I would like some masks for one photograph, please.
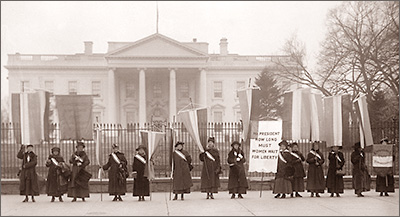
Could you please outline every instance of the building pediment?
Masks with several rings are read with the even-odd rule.
[[[128,44],[124,46],[110,52],[106,56],[106,58],[125,58],[129,57],[134,58],[150,58],[154,57],[163,58],[167,57],[172,58],[176,57],[177,58],[181,57],[188,58],[208,58],[208,54],[188,46],[183,43],[179,42],[175,40],[160,34],[156,33],[140,40]]]

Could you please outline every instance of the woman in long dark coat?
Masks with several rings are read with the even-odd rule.
[[[108,191],[110,196],[114,195],[114,197],[112,201],[123,201],[121,197],[121,195],[125,195],[127,189],[127,185],[126,180],[128,172],[127,169],[127,160],[124,154],[125,153],[120,152],[118,144],[112,144],[113,152],[109,156],[108,162],[103,166],[104,171],[109,169],[108,174],[109,181],[108,186]]]
[[[301,163],[305,161],[305,157],[303,155],[298,149],[298,145],[295,141],[291,146],[292,146],[292,150],[291,155],[294,156],[294,160],[292,164],[294,168],[294,174],[292,184],[292,189],[295,194],[296,197],[303,197],[298,193],[300,192],[304,192],[304,178],[306,175],[304,170],[303,163]],[[291,197],[293,194],[292,192]]]
[[[238,198],[243,198],[242,194],[246,194],[246,191],[248,187],[247,179],[246,177],[244,165],[243,165],[246,161],[245,156],[244,158],[244,153],[240,148],[240,144],[238,141],[234,141],[231,145],[232,146],[232,150],[228,153],[228,158],[227,160],[230,167],[229,173],[229,177],[228,186],[229,194],[232,194],[231,199],[235,198],[235,194],[238,194]]]
[[[309,153],[308,153],[306,162],[309,164],[307,176],[307,185],[306,189],[310,192],[311,192],[311,197],[313,197],[315,192],[316,196],[316,197],[320,197],[319,193],[324,193],[325,185],[325,180],[323,172],[322,164],[324,163],[324,158],[323,154],[319,151],[319,144],[318,142],[314,142],[312,146],[312,148]]]
[[[330,197],[333,197],[335,192],[337,197],[340,197],[340,193],[344,193],[344,186],[343,175],[337,173],[338,170],[342,170],[345,163],[345,161],[343,153],[339,151],[340,147],[338,146],[332,146],[332,150],[329,154],[328,158],[329,160],[329,164],[326,181],[326,186],[328,189],[328,193],[331,193]]]
[[[81,198],[84,202],[86,197],[90,197],[89,194],[89,186],[88,182],[92,175],[84,169],[90,164],[89,159],[87,155],[84,150],[85,145],[82,141],[78,141],[76,146],[77,150],[71,157],[69,161],[72,165],[71,172],[71,178],[69,183],[68,192],[68,197],[73,197],[73,200],[70,202],[75,202],[77,198]]]
[[[46,162],[46,167],[50,167],[49,168],[46,185],[46,192],[48,196],[52,196],[51,202],[55,202],[55,197],[58,197],[60,202],[63,202],[62,195],[68,191],[68,181],[65,176],[64,178],[63,172],[63,168],[65,164],[64,160],[62,156],[60,156],[60,148],[58,147],[53,147],[51,150],[52,154],[50,154],[47,161]]]
[[[386,195],[384,196],[389,196],[388,192],[395,192],[394,185],[393,167],[388,171],[385,167],[385,172],[383,173],[378,172],[377,174],[376,181],[376,192],[380,192],[380,196]],[[389,142],[387,138],[383,138],[381,141],[381,144],[388,145],[388,141]],[[393,163],[395,160],[395,156],[393,151]]]
[[[138,201],[145,201],[144,195],[145,196],[150,196],[149,185],[147,162],[147,149],[145,146],[141,145],[135,150],[139,152],[135,155],[132,167],[134,179],[133,192],[133,196],[137,196],[139,197]]]
[[[37,156],[33,151],[33,145],[27,145],[26,149],[28,150],[26,151],[25,152],[25,147],[26,146],[22,145],[20,150],[17,155],[17,159],[18,158],[23,160],[20,172],[19,171],[20,187],[20,195],[25,195],[25,199],[21,202],[28,202],[28,196],[30,195],[32,199],[32,202],[35,202],[34,196],[38,196],[39,194],[39,188],[37,175],[36,170],[37,160]]]
[[[199,155],[200,161],[204,162],[202,171],[201,176],[201,192],[206,193],[207,193],[207,198],[205,199],[210,199],[208,198],[214,199],[213,194],[214,193],[218,193],[218,189],[220,186],[219,174],[222,173],[221,168],[219,151],[214,147],[214,141],[215,141],[213,137],[210,137],[208,140],[207,148],[204,152]]]
[[[291,179],[294,174],[294,168],[290,168],[293,161],[294,160],[291,155],[288,149],[288,143],[284,140],[279,143],[280,149],[279,154],[278,152],[277,172],[275,176],[275,181],[274,185],[273,194],[278,194],[274,197],[278,199],[281,194],[281,198],[285,198],[287,193],[288,194],[292,193],[292,186]],[[293,171],[288,171],[291,169]]]
[[[363,150],[362,151],[360,142],[356,142],[354,146],[354,150],[351,155],[351,161],[353,165],[352,174],[352,181],[353,187],[355,190],[355,195],[356,193],[358,197],[364,197],[361,192],[369,191],[370,189],[370,179],[365,162],[365,154]]]
[[[193,168],[192,164],[191,163],[191,157],[189,153],[185,150],[183,150],[183,142],[177,142],[175,146],[175,150],[173,154],[173,192],[175,196],[173,200],[177,200],[178,194],[181,194],[181,200],[184,200],[184,194],[188,194],[190,193],[190,189],[193,185],[191,176],[190,172]]]

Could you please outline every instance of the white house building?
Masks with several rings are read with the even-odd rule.
[[[93,113],[102,123],[119,123],[124,125],[128,123],[143,123],[152,120],[171,121],[178,111],[189,104],[191,99],[195,105],[208,106],[208,121],[225,122],[238,121],[240,117],[240,108],[236,90],[248,85],[249,79],[254,80],[264,67],[273,66],[273,60],[278,58],[288,60],[289,56],[245,56],[228,53],[228,43],[226,38],[220,39],[220,54],[212,54],[208,53],[208,42],[199,42],[195,39],[191,42],[180,42],[157,33],[134,42],[108,42],[108,53],[92,53],[93,42],[84,42],[84,53],[78,53],[74,55],[46,55],[10,54],[6,67],[9,72],[9,93],[19,93],[23,91],[35,89],[46,89],[55,95],[76,94],[93,94]]]

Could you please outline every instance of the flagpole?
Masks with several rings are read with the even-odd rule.
[[[263,182],[264,172],[262,172],[261,184],[260,191],[260,199],[262,196],[262,190]]]

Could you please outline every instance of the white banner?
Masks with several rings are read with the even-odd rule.
[[[250,143],[249,166],[249,172],[263,172],[270,173],[268,172],[276,173],[277,169],[277,165],[279,148],[279,143],[282,137],[282,121],[258,121],[258,132],[252,132],[252,135],[256,135],[253,133],[257,133],[257,138],[251,138]],[[256,127],[251,129],[257,129]]]

